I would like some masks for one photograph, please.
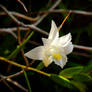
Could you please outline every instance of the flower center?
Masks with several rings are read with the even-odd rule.
[[[58,53],[53,53],[52,55],[56,60],[60,61],[62,58],[62,56]]]

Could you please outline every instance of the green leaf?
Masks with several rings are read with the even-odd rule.
[[[86,88],[87,88],[85,84],[78,81],[71,81],[73,85],[74,84],[80,91],[81,92],[86,92]]]
[[[77,74],[73,75],[73,78],[72,76],[73,80],[79,81],[85,83],[91,83],[92,85],[92,80],[91,76],[88,75],[84,73],[79,73],[81,74]]]
[[[86,73],[92,73],[92,61],[91,59],[88,65],[84,67],[83,72]]]
[[[24,71],[24,75],[26,80],[29,91],[30,92],[32,92],[30,84],[28,78],[26,71]]]
[[[73,67],[62,70],[59,74],[64,77],[71,78],[74,74],[78,74],[83,70],[83,66],[76,66],[78,67]]]
[[[90,66],[84,67],[83,72],[86,73],[92,73],[92,65],[88,65]]]
[[[66,87],[73,90],[75,88],[76,90],[75,86],[71,83],[71,81],[66,78],[65,78],[62,76],[54,74],[51,74],[50,78],[52,79],[50,80],[54,80],[53,81],[61,86]]]

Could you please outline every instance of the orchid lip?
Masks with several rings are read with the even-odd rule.
[[[62,58],[62,56],[58,53],[53,53],[52,56],[58,61],[60,61]]]

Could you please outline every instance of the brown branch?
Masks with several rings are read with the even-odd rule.
[[[1,79],[4,84],[13,92],[15,92],[14,89],[7,83],[7,81],[4,80],[5,77],[4,76],[0,74]],[[3,79],[3,80],[2,79]]]
[[[17,35],[19,46],[21,43],[20,31],[19,26],[17,29]]]
[[[12,32],[17,31],[17,27],[12,27],[14,28],[0,28],[0,32],[10,32],[8,33]],[[21,27],[19,27],[20,31],[22,30],[25,31],[29,30],[29,28]]]
[[[38,16],[34,18],[27,16],[17,12],[10,11],[8,12],[15,16],[21,18],[22,18],[29,21],[37,21],[38,20],[40,16]],[[0,12],[0,16],[5,15],[7,14],[4,12]]]
[[[28,12],[28,11],[25,5],[21,0],[17,0],[23,7],[26,12]]]
[[[24,50],[22,48],[21,51],[22,57],[23,57],[27,67],[28,65],[29,67],[29,63],[28,60],[24,55]],[[18,26],[17,32],[18,36],[17,35],[18,38],[18,42],[20,46],[22,42],[21,41],[20,30]]]
[[[85,50],[90,51],[92,51],[92,47],[83,46],[79,45],[74,45],[74,48]]]
[[[10,79],[14,77],[18,76],[23,73],[24,73],[24,70],[21,70],[21,71],[11,75],[7,76],[7,78],[11,78]]]
[[[16,40],[17,38],[17,37],[15,33],[13,32],[17,31],[17,27],[12,27],[14,28],[0,28],[0,32],[2,33],[6,32],[4,33],[8,33],[11,34]],[[29,30],[29,28],[19,27],[20,31],[22,30],[25,31]]]
[[[68,10],[64,9],[56,9],[49,11],[50,10],[46,11],[43,11],[39,12],[40,14],[45,13],[68,13],[70,10],[72,14],[78,14],[83,15],[92,16],[92,12],[85,11],[79,10],[73,10],[69,9],[71,10],[66,9]]]
[[[10,92],[15,92],[13,88],[4,80],[3,83],[12,91]]]
[[[16,34],[12,31],[8,29],[5,29],[1,28],[0,31],[2,34],[3,32],[11,34],[16,40],[17,38]]]
[[[22,70],[16,73],[5,77],[0,80],[0,82],[4,80],[13,78],[14,77],[18,76],[23,73],[24,73],[24,70]]]
[[[28,59],[23,55],[25,54],[23,49],[22,51],[21,49],[21,53],[24,60],[26,64],[26,66],[30,66],[29,65]]]
[[[12,91],[10,92],[15,92],[13,88],[5,81],[2,82]]]
[[[13,80],[8,78],[7,81],[13,84],[21,89],[26,92],[28,92],[28,90],[22,86],[22,85],[17,82]]]
[[[11,79],[6,77],[7,76],[3,76],[1,73],[0,76],[2,79],[6,79],[8,82],[9,82],[23,90],[23,91],[27,92],[29,91],[17,82]],[[4,81],[6,80],[4,80],[2,80]]]

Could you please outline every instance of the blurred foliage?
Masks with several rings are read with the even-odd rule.
[[[44,67],[43,63],[39,61],[35,61],[31,66],[38,69],[51,74],[50,78],[31,71],[27,71],[26,73],[28,77],[29,78],[25,80],[24,75],[25,74],[22,74],[13,78],[13,79],[17,81],[25,87],[27,88],[26,80],[30,82],[32,92],[38,92],[36,91],[45,92],[70,92],[92,92],[92,51],[87,51],[74,49],[74,52],[79,52],[80,54],[81,55],[75,54],[72,53],[72,54],[68,56],[68,62],[65,66],[64,69],[62,69],[58,66],[57,66],[53,63],[47,68]],[[70,32],[72,33],[72,42],[75,44],[92,47],[92,16],[81,15],[75,14],[71,14],[71,15],[65,23],[62,28],[60,32],[60,36]],[[22,0],[23,4],[24,3],[28,10],[28,12],[25,12],[23,8],[17,1],[18,0],[0,0],[0,4],[4,5],[8,10],[18,12],[31,17],[36,17],[40,11],[48,10],[55,2],[57,0]],[[18,60],[18,63],[24,64],[24,61],[21,55],[20,51],[21,47],[26,52],[35,47],[37,46],[30,43],[26,43],[26,45],[20,46],[18,50],[18,41],[11,35],[7,33],[1,33],[0,31],[0,56],[7,58],[8,57],[15,51],[17,52],[17,53],[9,58],[13,59],[16,63]],[[77,10],[88,11],[92,11],[92,0],[83,0],[85,1],[77,0],[62,0],[62,2],[58,5],[57,9],[66,9]],[[50,14],[37,26],[49,32],[52,18],[56,23],[58,27],[59,26],[67,14],[68,13],[52,13]],[[0,62],[0,73],[4,75],[8,75],[13,74],[19,71],[20,70],[12,66],[10,69],[10,71],[8,71],[9,66],[8,64],[4,62]],[[17,25],[13,22],[11,18],[5,15],[4,16],[0,16],[0,28],[5,28],[16,27]],[[35,32],[31,39],[29,39],[39,43],[42,44],[41,38],[45,36],[37,32]],[[1,81],[0,84],[0,90],[6,91],[4,90],[10,91],[8,87],[6,87]],[[21,92],[22,90],[15,86],[11,84],[9,85],[14,88],[15,92],[17,91],[17,90]],[[27,24],[29,24],[33,23],[26,20],[21,20],[23,19],[17,18],[21,21]],[[21,38],[24,38],[25,34],[24,30],[19,33],[21,34]],[[91,57],[87,57],[82,55],[82,53],[89,55],[91,55]],[[1,8],[0,7],[0,12],[4,11]],[[28,58],[29,62],[31,62],[30,58],[29,60]],[[17,32],[14,33],[17,34]],[[16,50],[17,47],[17,51]]]

